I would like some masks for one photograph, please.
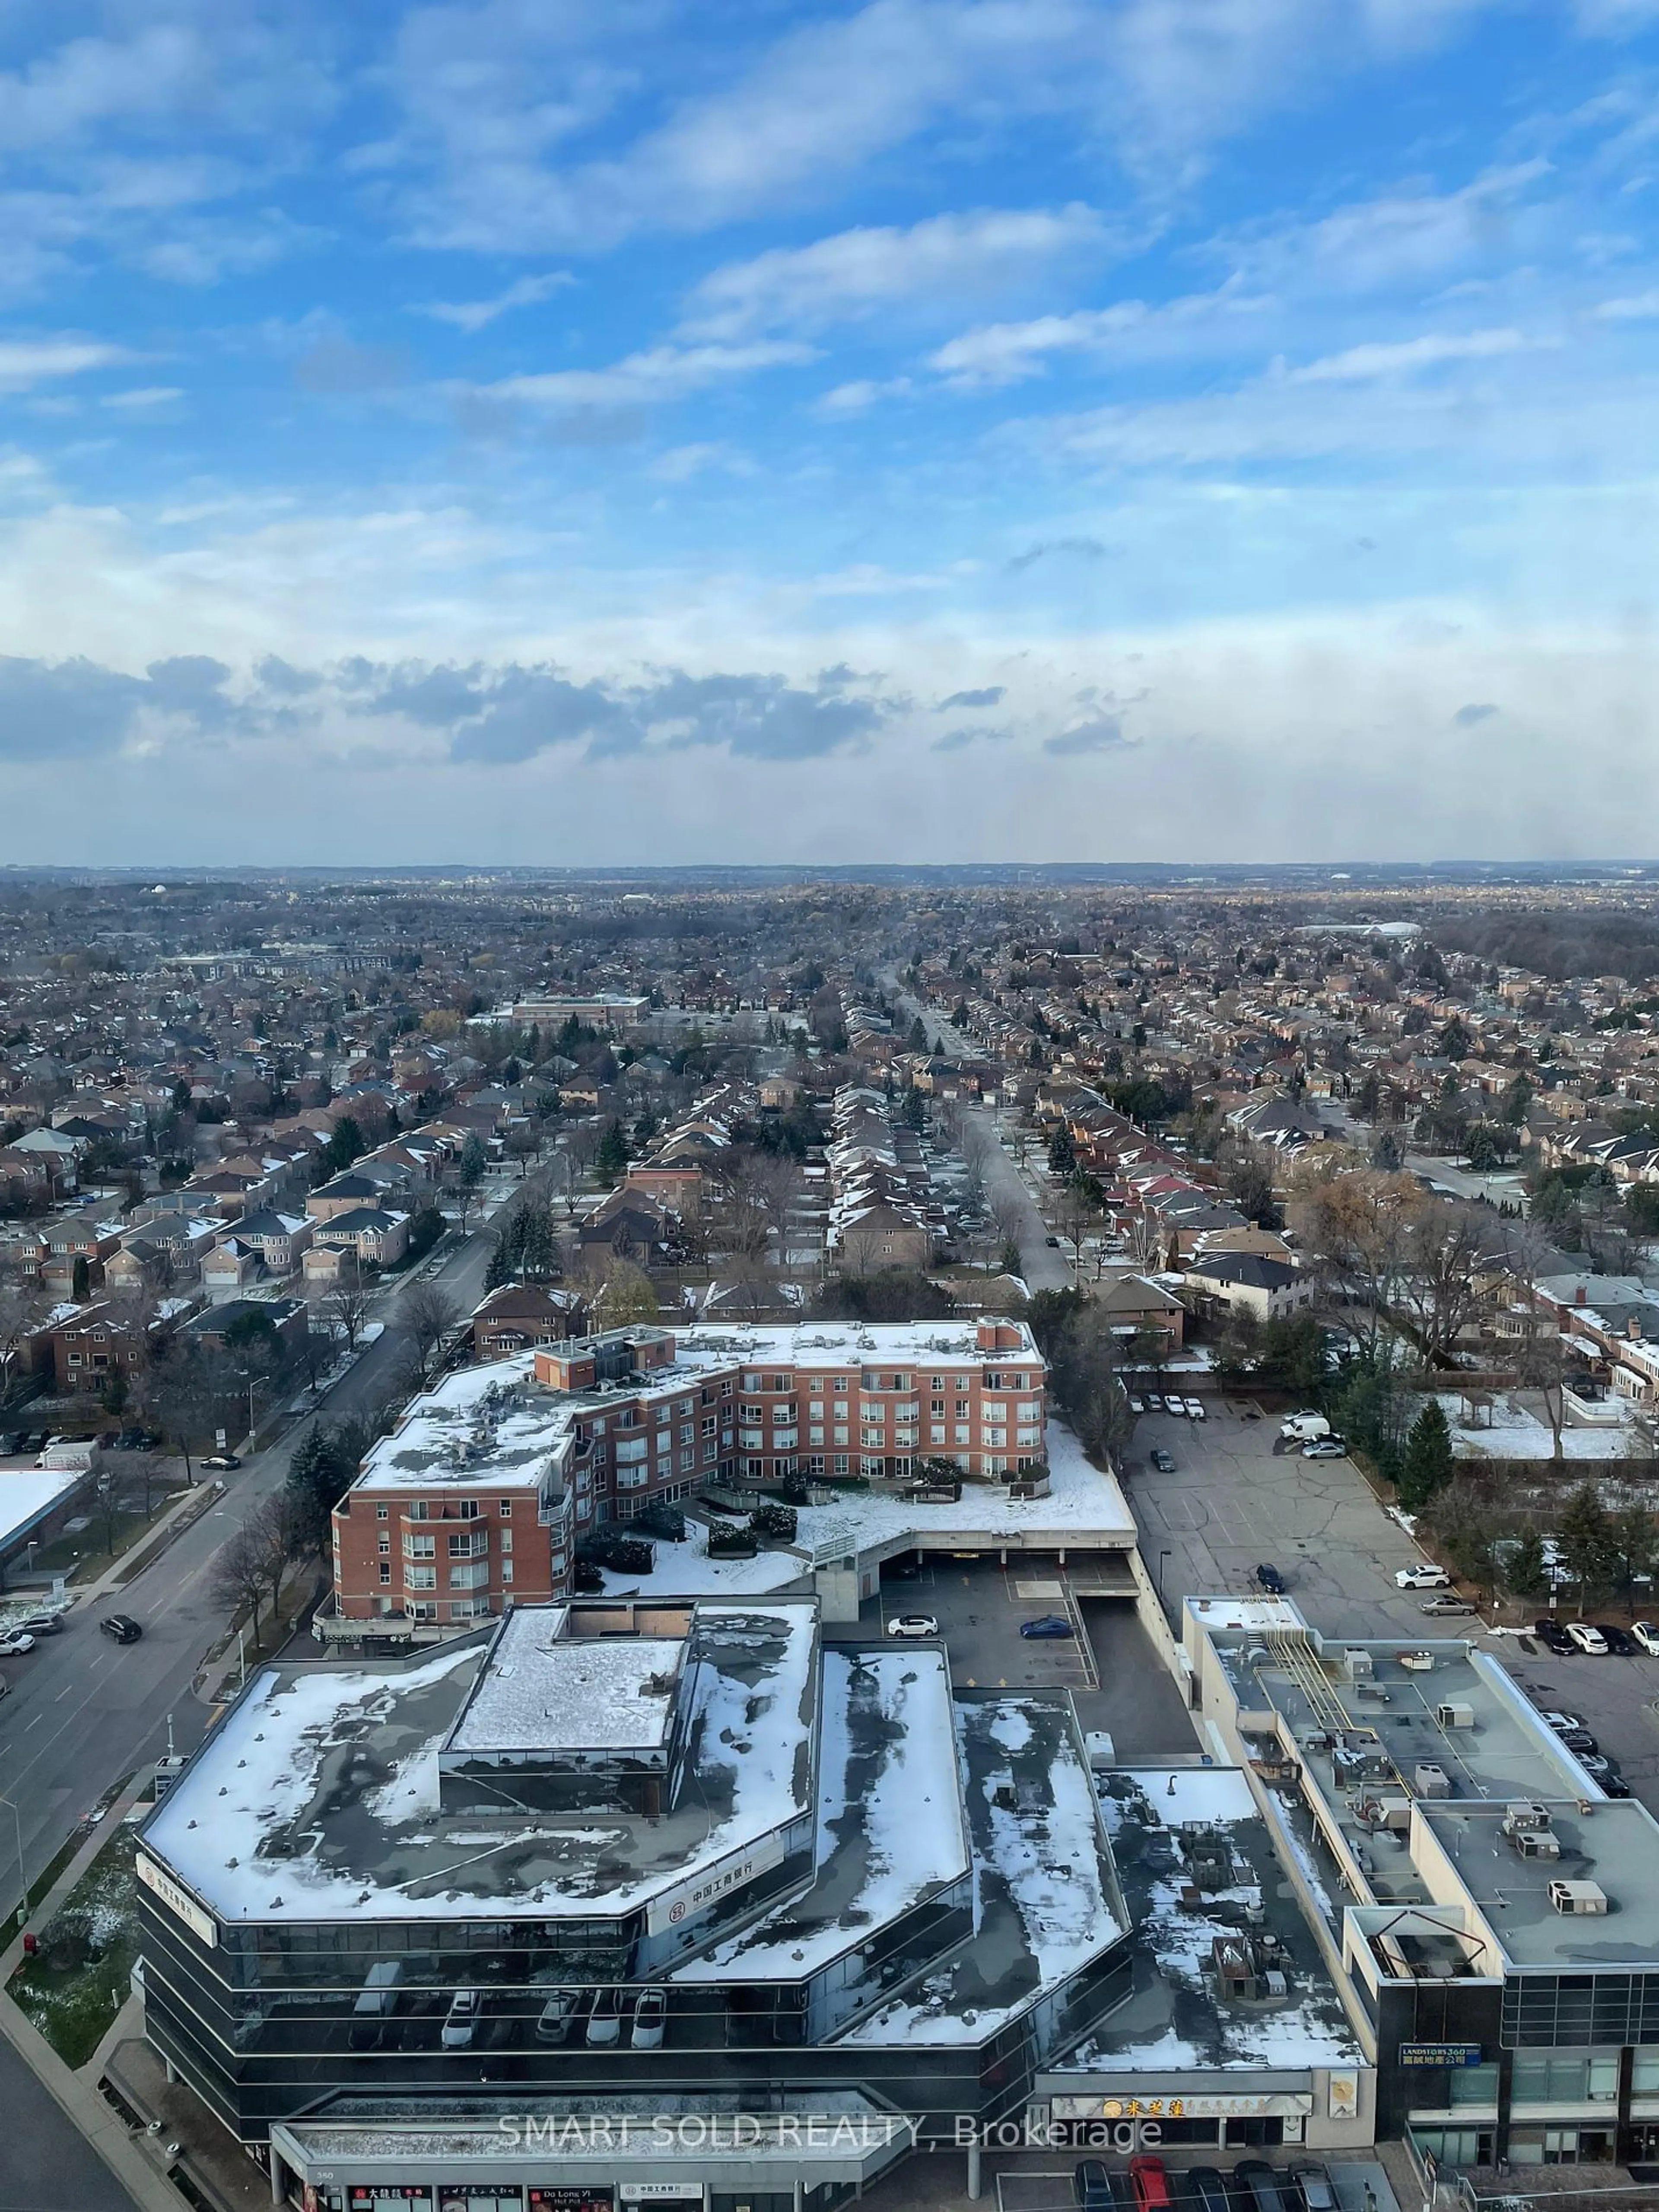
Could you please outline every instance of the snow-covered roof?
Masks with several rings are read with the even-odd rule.
[[[811,1601],[696,1606],[678,1724],[684,1778],[676,1796],[649,1816],[605,1797],[566,1814],[449,1794],[440,1759],[492,1650],[482,1638],[455,1644],[416,1664],[388,1660],[282,1665],[258,1673],[147,1823],[143,1844],[222,1921],[308,1924],[371,1916],[397,1921],[510,1917],[612,1918],[781,1833],[812,1805],[811,1735],[817,1695],[818,1616]],[[568,1607],[573,1633],[607,1643],[621,1615],[617,1607]]]
[[[570,1639],[561,1635],[568,1610],[531,1606],[510,1613],[444,1750],[453,1757],[473,1752],[525,1752],[550,1746],[575,1750],[634,1750],[660,1745],[669,1734],[672,1695],[685,1651],[684,1637],[648,1636]]]

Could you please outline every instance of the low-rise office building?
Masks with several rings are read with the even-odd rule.
[[[1073,2052],[1130,1990],[1129,1926],[1082,1736],[1066,1693],[955,1691],[938,1645],[823,1645],[811,1600],[544,1606],[412,1660],[278,1665],[259,1671],[141,1831],[138,1868],[146,2033],[170,2066],[270,2171],[273,2199],[332,2212],[385,2200],[431,2206],[473,2189],[516,2212],[665,2196],[710,2211],[832,2206],[929,2133],[1024,2113],[1037,2070]]]
[[[1659,1825],[1636,1800],[1610,1800],[1491,1655],[1460,1640],[1422,1645],[1320,1638],[1291,1604],[1189,1599],[1184,1629],[1192,1694],[1225,1748],[1243,1761],[1377,2077],[1378,2134],[1403,2137],[1442,2169],[1645,2160],[1659,2153]]]

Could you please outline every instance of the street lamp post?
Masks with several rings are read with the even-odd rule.
[[[0,1797],[0,1802],[8,1806],[13,1811],[20,1886],[20,1896],[16,1917],[20,1927],[26,1921],[28,1910],[28,1893],[21,1822],[21,1814],[16,1802],[9,1797]]]

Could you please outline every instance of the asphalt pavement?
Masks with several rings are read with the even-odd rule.
[[[3,2149],[0,2149],[0,2212],[135,2212],[134,2201],[9,2041],[0,2038],[0,2112],[5,2116]]]
[[[40,1642],[33,1652],[1,1662],[10,1692],[0,1703],[0,1913],[11,1914],[19,1899],[18,1839],[30,1878],[37,1878],[80,1821],[109,1789],[141,1763],[165,1753],[169,1716],[178,1751],[189,1753],[204,1733],[208,1710],[191,1692],[197,1669],[223,1630],[226,1609],[213,1589],[215,1556],[246,1514],[284,1480],[291,1454],[316,1419],[334,1419],[381,1404],[408,1356],[408,1338],[396,1317],[409,1280],[386,1291],[374,1316],[385,1325],[380,1334],[319,1405],[226,1479],[226,1495],[118,1593],[70,1611],[64,1635]],[[477,1303],[493,1242],[486,1231],[473,1231],[432,1279],[464,1314]],[[99,1617],[118,1609],[143,1624],[142,1641],[119,1647],[99,1632]]]

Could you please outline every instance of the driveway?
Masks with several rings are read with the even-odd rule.
[[[1276,1421],[1243,1419],[1243,1401],[1208,1396],[1209,1419],[1200,1423],[1150,1413],[1141,1418],[1119,1472],[1139,1527],[1141,1554],[1176,1614],[1183,1596],[1246,1592],[1257,1563],[1270,1562],[1285,1576],[1290,1593],[1312,1626],[1323,1632],[1382,1636],[1396,1632],[1428,1632],[1417,1595],[1396,1589],[1395,1571],[1423,1557],[1404,1531],[1387,1517],[1348,1459],[1305,1461],[1296,1449],[1275,1454]],[[1166,1449],[1176,1464],[1174,1474],[1159,1474],[1146,1456],[1154,1445]]]

